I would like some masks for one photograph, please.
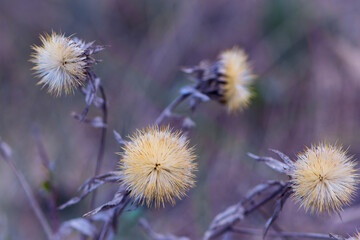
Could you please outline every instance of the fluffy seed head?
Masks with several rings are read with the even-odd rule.
[[[41,80],[37,83],[48,87],[49,92],[59,96],[63,91],[67,94],[73,91],[76,86],[82,85],[86,78],[86,69],[87,65],[86,58],[84,54],[84,43],[80,41],[75,41],[72,39],[60,34],[60,35],[53,32],[51,35],[45,34],[40,37],[42,44],[41,46],[33,46],[32,61],[35,65],[33,69]]]
[[[239,111],[243,109],[249,104],[252,93],[250,89],[250,85],[255,77],[252,73],[251,65],[247,61],[247,56],[244,51],[237,47],[233,47],[232,49],[222,52],[219,56],[219,64],[220,62],[219,72],[223,75],[222,79],[225,83],[223,86],[224,89],[223,100],[227,106],[230,112],[234,112]]]
[[[324,143],[320,143],[309,148],[303,153],[298,155],[298,159],[295,164],[291,174],[294,193],[294,197],[307,212],[309,210],[313,213],[318,213],[327,212],[331,214],[333,212],[339,212],[344,205],[349,205],[356,188],[356,179],[359,177],[354,168],[355,163],[340,146],[334,146]]]
[[[123,177],[123,182],[130,192],[131,197],[141,204],[145,203],[148,207],[153,204],[157,207],[164,206],[165,202],[170,202],[173,206],[175,203],[175,198],[181,199],[189,188],[194,186],[194,170],[196,170],[196,165],[194,162],[195,156],[193,152],[193,148],[189,148],[189,141],[179,132],[173,132],[169,127],[165,128],[156,127],[150,127],[144,130],[139,130],[131,137],[131,141],[127,142],[121,154],[120,167]]]

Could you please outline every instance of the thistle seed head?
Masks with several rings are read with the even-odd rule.
[[[161,128],[154,126],[143,130],[139,130],[131,137],[131,141],[127,142],[121,154],[122,158],[120,161],[120,169],[123,176],[123,182],[130,192],[130,197],[141,204],[145,203],[148,207],[153,204],[157,207],[164,206],[166,202],[170,202],[173,206],[175,203],[175,198],[181,199],[185,194],[188,189],[194,186],[194,171],[196,170],[195,157],[193,149],[189,147],[189,141],[179,132],[174,132],[168,128]]]
[[[67,95],[74,90],[77,86],[83,85],[86,80],[88,68],[95,61],[90,58],[90,54],[97,51],[88,51],[93,43],[87,44],[75,38],[66,37],[61,34],[57,34],[53,32],[51,35],[45,33],[44,36],[39,36],[43,45],[39,46],[34,45],[32,48],[34,51],[31,56],[31,61],[36,65],[32,68],[40,79],[38,83],[48,87],[48,91],[53,94],[60,96],[64,91]]]
[[[232,49],[223,52],[219,55],[218,72],[220,73],[221,79],[225,82],[222,86],[223,90],[222,101],[227,105],[229,112],[233,112],[240,111],[247,107],[250,101],[252,94],[250,87],[252,83],[255,76],[252,74],[252,70],[250,65],[247,60],[247,56],[242,49],[237,47],[233,47]]]
[[[305,152],[298,155],[298,158],[290,175],[294,192],[293,196],[307,212],[309,210],[313,213],[320,213],[327,212],[331,214],[333,212],[338,212],[342,209],[344,205],[349,205],[356,189],[356,180],[358,176],[355,169],[355,163],[351,157],[339,146],[333,146],[325,143],[321,143],[310,147]]]

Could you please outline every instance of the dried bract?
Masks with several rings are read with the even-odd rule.
[[[344,205],[349,205],[356,188],[356,180],[358,176],[354,168],[355,163],[340,146],[333,146],[323,143],[310,147],[303,153],[298,155],[298,158],[290,175],[292,178],[292,186],[294,193],[294,197],[307,212],[309,210],[313,213],[319,213],[326,212],[331,213],[340,211]]]
[[[193,148],[189,148],[189,141],[179,132],[174,132],[168,128],[160,128],[156,126],[150,127],[144,130],[138,130],[125,145],[121,154],[120,169],[123,177],[122,181],[130,192],[130,197],[139,203],[149,206],[153,204],[157,207],[164,206],[165,202],[170,202],[173,206],[176,198],[181,199],[189,188],[193,187],[195,182],[193,173],[197,166],[194,162],[195,156],[193,152]]]
[[[41,80],[37,83],[48,87],[49,92],[57,96],[61,95],[63,91],[67,94],[73,91],[76,87],[84,84],[88,77],[88,71],[91,65],[96,62],[90,55],[103,49],[101,46],[94,46],[92,42],[87,44],[76,38],[65,37],[63,34],[57,34],[53,32],[51,35],[47,34],[40,36],[42,44],[40,47],[35,45],[31,48],[35,51],[31,54],[31,61],[36,65],[32,68]]]

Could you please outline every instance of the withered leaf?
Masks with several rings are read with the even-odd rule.
[[[258,161],[263,162],[273,169],[281,173],[287,173],[289,169],[289,167],[287,164],[283,163],[276,159],[269,157],[262,157],[255,155],[251,153],[248,153],[248,156]]]
[[[123,188],[120,188],[120,189],[114,196],[112,200],[91,211],[83,215],[83,217],[89,217],[99,212],[107,210],[118,207],[122,209],[125,208],[130,201],[130,198],[127,191]]]
[[[121,175],[117,172],[110,172],[99,176],[90,178],[84,182],[86,183],[79,187],[78,191],[82,191],[82,193],[80,196],[72,198],[67,202],[59,207],[57,208],[61,210],[65,208],[73,205],[78,203],[90,193],[99,187],[106,183],[113,182],[117,182],[121,179]]]
[[[56,235],[56,239],[63,239],[68,235],[74,230],[79,231],[80,233],[85,235],[89,237],[95,237],[96,233],[96,228],[90,221],[90,220],[83,218],[75,218],[77,219],[73,219],[63,222],[60,227]]]

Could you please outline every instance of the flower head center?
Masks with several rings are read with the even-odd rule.
[[[155,163],[155,165],[154,170],[158,170],[158,168],[159,168],[161,164],[159,163]]]

